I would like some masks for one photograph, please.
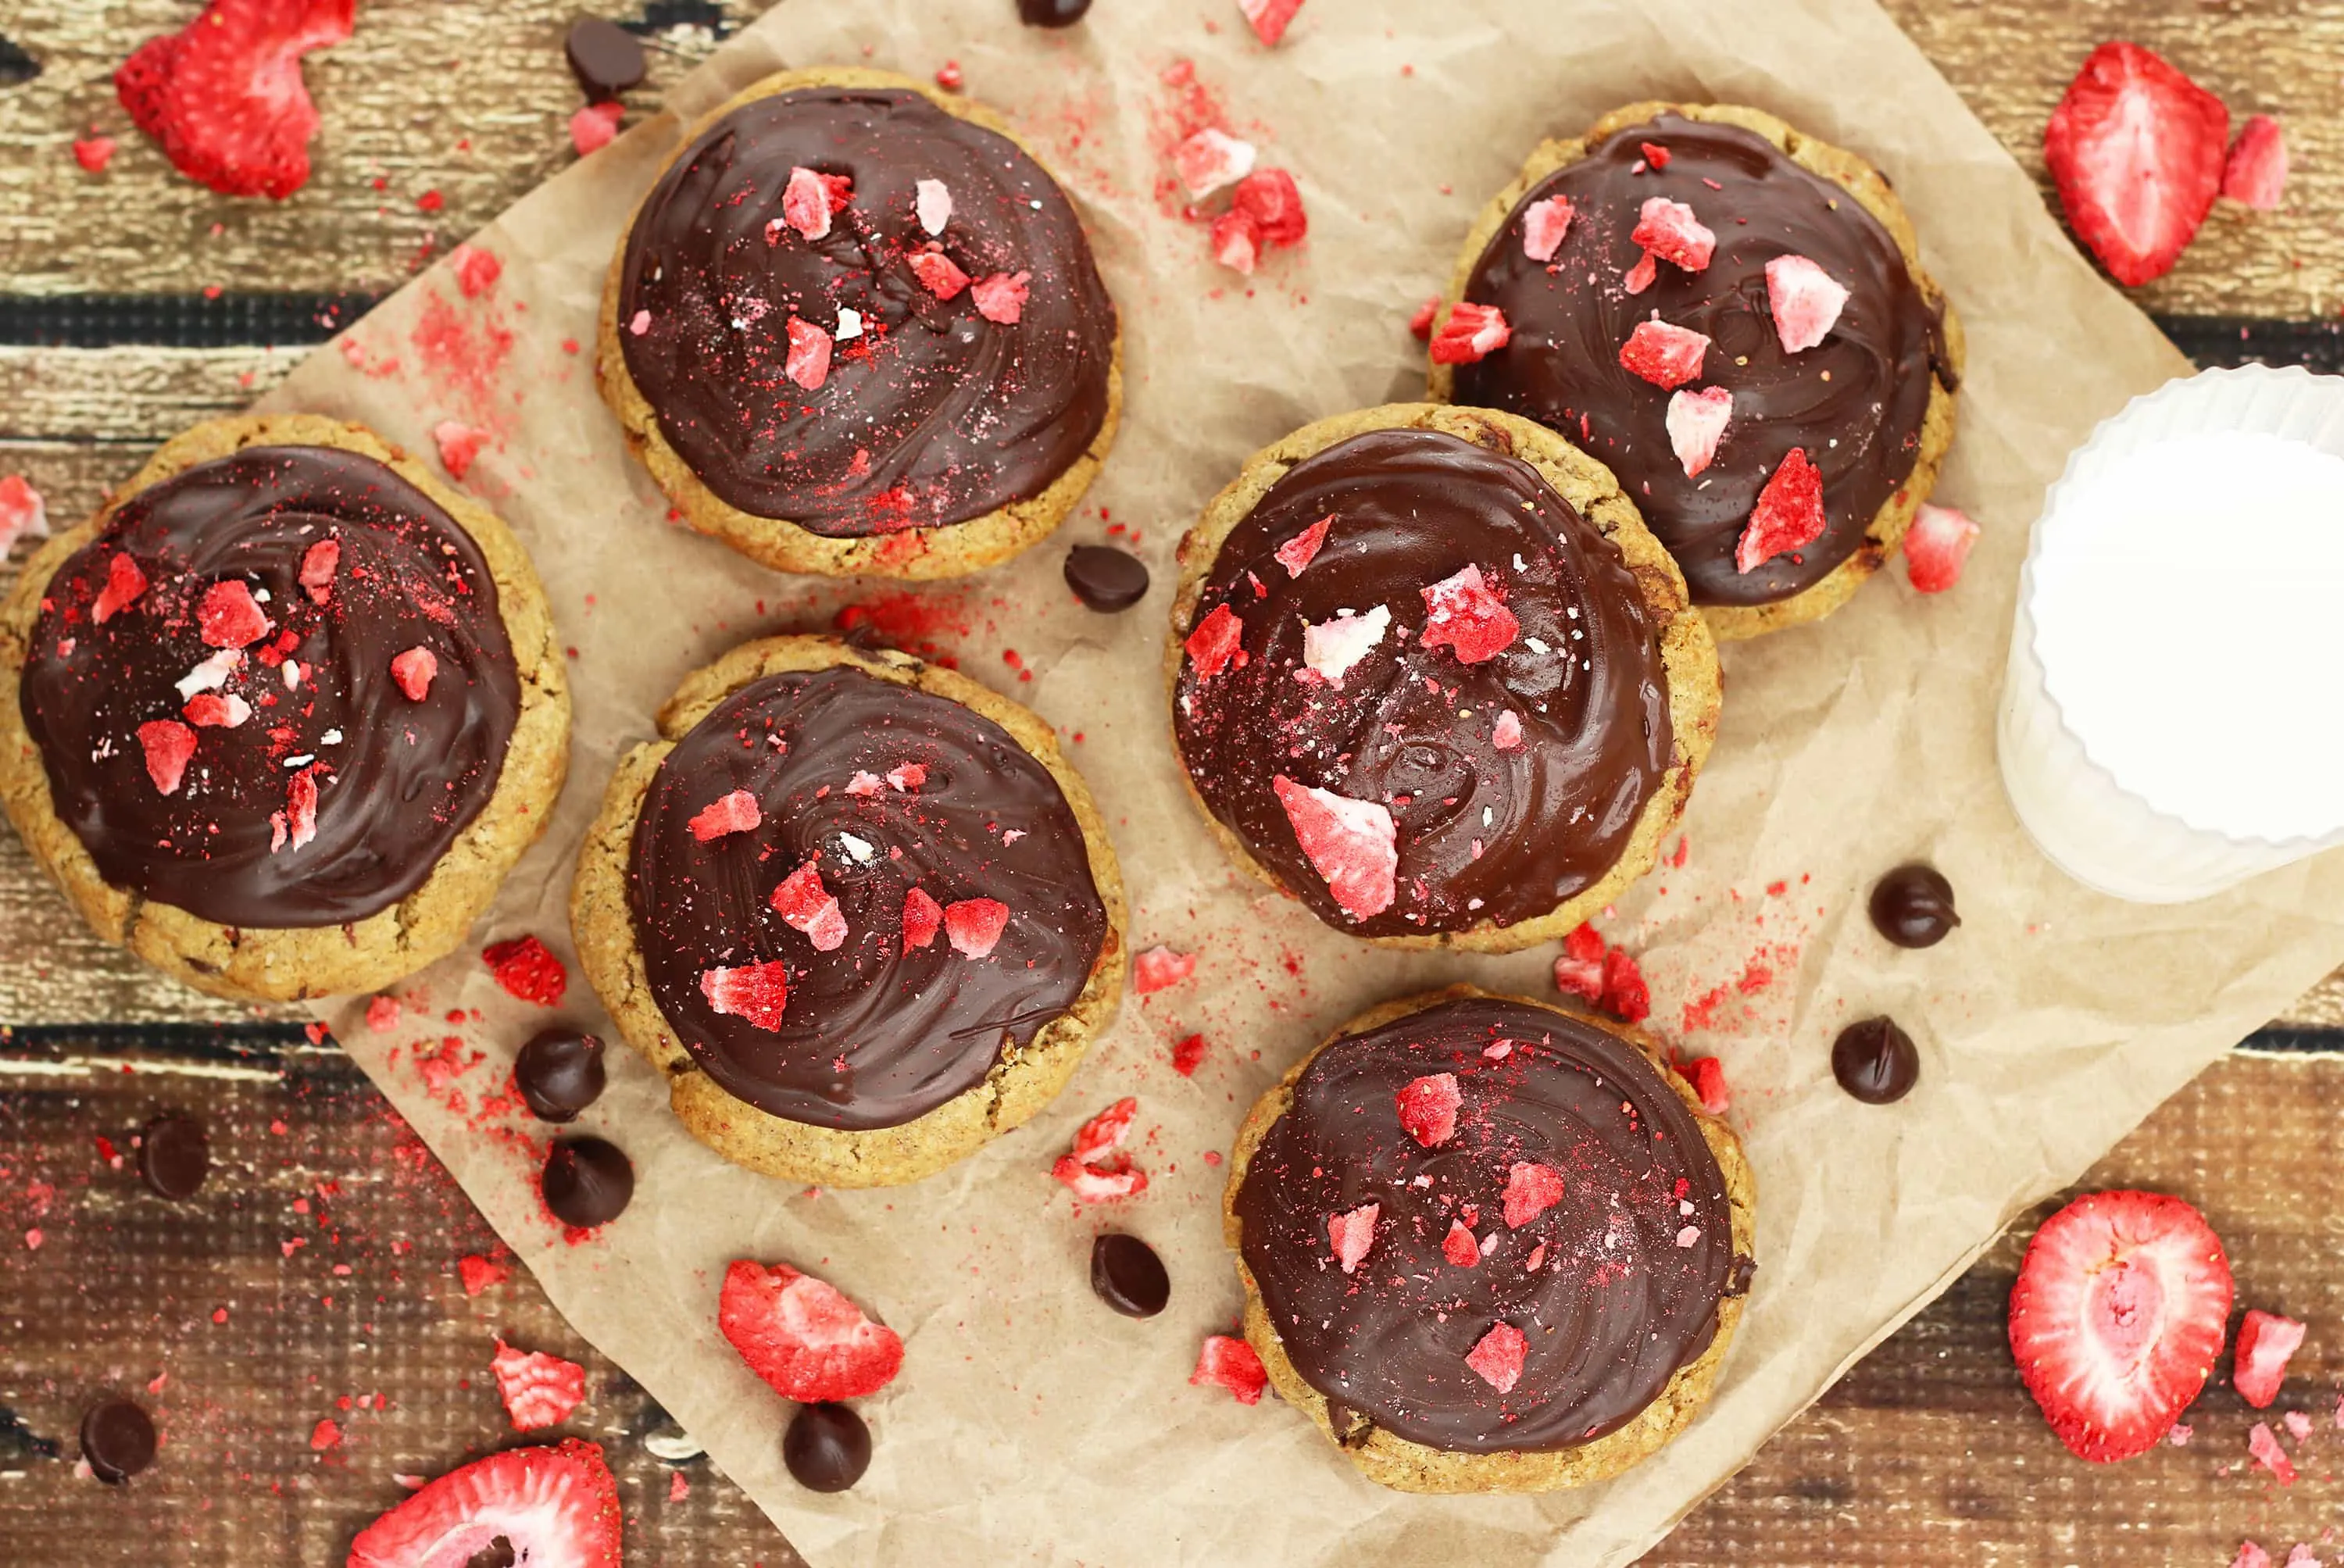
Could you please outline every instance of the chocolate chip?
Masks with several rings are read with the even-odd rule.
[[[1098,612],[1112,613],[1129,609],[1144,599],[1149,585],[1149,574],[1144,563],[1124,551],[1110,546],[1076,546],[1069,553],[1063,571],[1068,586],[1086,607]]]
[[[0,87],[19,86],[38,76],[43,69],[41,64],[12,41],[0,36]]]
[[[623,93],[641,85],[646,74],[646,56],[640,40],[615,24],[600,16],[587,16],[574,24],[566,37],[565,51],[570,67],[591,103],[613,102]]]
[[[568,1123],[599,1098],[607,1085],[601,1039],[577,1030],[556,1027],[541,1031],[523,1046],[515,1061],[514,1075],[517,1088],[533,1114],[544,1122]]]
[[[1883,936],[1901,947],[1918,949],[1935,946],[1961,923],[1955,911],[1953,888],[1938,871],[1924,863],[1901,865],[1883,877],[1874,889],[1869,903],[1869,918]]]
[[[1919,1072],[1918,1052],[1911,1037],[1890,1018],[1880,1017],[1852,1023],[1838,1035],[1832,1051],[1833,1072],[1843,1088],[1853,1097],[1868,1104],[1886,1104],[1901,1099],[1915,1087]]]
[[[867,1426],[852,1409],[838,1403],[813,1403],[800,1407],[786,1431],[783,1446],[785,1465],[801,1485],[818,1492],[839,1492],[852,1488],[866,1472],[872,1456],[872,1441]]]
[[[628,1207],[635,1182],[631,1164],[624,1153],[608,1141],[592,1136],[556,1139],[548,1156],[542,1177],[542,1193],[549,1209],[566,1225],[581,1228],[597,1227],[617,1218]]]
[[[1729,1298],[1736,1298],[1747,1295],[1758,1267],[1755,1259],[1745,1255],[1736,1255],[1733,1262],[1724,1295]]]
[[[84,1416],[80,1429],[80,1446],[93,1473],[103,1482],[116,1485],[147,1468],[156,1457],[158,1439],[151,1418],[142,1407],[126,1399],[110,1398],[92,1407]]]
[[[1017,0],[1021,21],[1029,25],[1052,28],[1064,28],[1078,22],[1088,13],[1093,0]]]
[[[1126,1233],[1107,1232],[1096,1237],[1091,1254],[1090,1275],[1092,1288],[1098,1297],[1116,1311],[1130,1318],[1149,1318],[1163,1311],[1168,1301],[1170,1285],[1167,1273],[1157,1253],[1144,1240]]]
[[[139,1168],[142,1179],[152,1191],[166,1199],[185,1200],[193,1198],[206,1182],[210,1166],[207,1136],[203,1125],[185,1116],[171,1115],[157,1118],[145,1128],[140,1141]]]

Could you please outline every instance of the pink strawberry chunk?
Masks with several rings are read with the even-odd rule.
[[[314,603],[323,604],[328,602],[338,571],[341,547],[338,541],[328,539],[312,545],[305,554],[298,580]]]
[[[834,343],[830,334],[820,327],[792,315],[786,328],[788,345],[784,368],[787,378],[803,390],[818,390],[826,381],[832,362]]]
[[[1651,1009],[1650,989],[1634,957],[1622,949],[1612,948],[1605,954],[1603,992],[1600,1004],[1606,1011],[1628,1023],[1639,1023],[1648,1017]]]
[[[712,1010],[720,1015],[738,1017],[763,1030],[778,1031],[782,1027],[788,996],[789,965],[777,961],[737,967],[713,967],[701,974],[701,989]]]
[[[1323,545],[1335,517],[1329,514],[1285,541],[1274,552],[1275,558],[1288,570],[1290,578],[1298,578],[1317,556]]]
[[[1528,258],[1543,264],[1552,262],[1569,231],[1574,217],[1574,210],[1567,197],[1553,196],[1532,204],[1523,213],[1523,250]]]
[[[1197,962],[1193,955],[1177,953],[1162,944],[1139,953],[1134,960],[1134,989],[1137,995],[1147,996],[1181,983],[1194,973]]]
[[[487,432],[455,420],[443,420],[433,427],[431,433],[444,467],[451,477],[460,481],[464,480],[489,439]]]
[[[1275,47],[1279,44],[1292,21],[1302,6],[1304,0],[1238,0],[1241,12],[1265,46]]]
[[[1331,1247],[1343,1272],[1349,1274],[1354,1272],[1371,1247],[1377,1220],[1379,1214],[1379,1204],[1369,1203],[1344,1213],[1329,1216],[1328,1226]]]
[[[1116,1202],[1145,1192],[1149,1181],[1145,1172],[1133,1166],[1126,1156],[1116,1155],[1098,1164],[1087,1164],[1070,1155],[1061,1157],[1052,1168],[1053,1178],[1066,1186],[1079,1203]]]
[[[1736,548],[1736,570],[1745,573],[1780,554],[1799,550],[1822,536],[1826,523],[1821,475],[1801,447],[1789,451],[1763,489]]]
[[[1355,919],[1369,919],[1388,908],[1396,897],[1396,826],[1388,808],[1381,804],[1350,799],[1320,788],[1305,786],[1282,774],[1273,777],[1273,786],[1305,855],[1325,882],[1339,906]]]
[[[1014,274],[995,273],[972,286],[972,298],[980,316],[998,325],[1015,325],[1021,320],[1023,309],[1029,297],[1030,272],[1021,271]]]
[[[2246,122],[2228,154],[2219,194],[2258,210],[2274,210],[2280,205],[2289,166],[2280,123],[2268,115],[2255,115]]]
[[[1503,1219],[1510,1229],[1519,1229],[1561,1200],[1564,1192],[1564,1180],[1561,1173],[1542,1164],[1517,1160],[1510,1166],[1504,1198]]]
[[[948,225],[955,206],[949,188],[943,181],[931,178],[915,181],[915,215],[924,231],[931,237],[941,236]]]
[[[991,954],[1002,935],[1011,916],[1007,905],[989,897],[956,901],[945,906],[942,916],[949,946],[967,958],[981,959]]]
[[[1554,976],[1558,988],[1566,994],[1576,996],[1591,1004],[1600,1003],[1603,995],[1606,945],[1591,926],[1583,923],[1566,936],[1564,953],[1554,961]]]
[[[513,1430],[529,1432],[557,1425],[568,1418],[585,1397],[585,1371],[581,1365],[545,1353],[521,1351],[500,1340],[490,1366]]]
[[[1454,1219],[1442,1243],[1443,1257],[1454,1267],[1473,1268],[1480,1262],[1480,1253],[1478,1240],[1470,1228],[1461,1219]]]
[[[1465,1357],[1466,1364],[1501,1395],[1509,1392],[1518,1383],[1526,1360],[1527,1341],[1522,1332],[1501,1320],[1494,1325]]]
[[[1455,306],[1430,342],[1430,354],[1433,363],[1456,365],[1479,362],[1510,341],[1510,327],[1500,308],[1461,301]]]
[[[1211,679],[1222,673],[1234,660],[1240,668],[1248,657],[1240,645],[1245,627],[1228,605],[1221,604],[1196,626],[1183,644],[1199,682]]]
[[[2233,1386],[2243,1400],[2256,1409],[2266,1409],[2273,1403],[2283,1382],[2288,1361],[2303,1342],[2308,1330],[2303,1322],[2258,1310],[2248,1310],[2237,1333],[2234,1350]]]
[[[696,841],[706,843],[736,833],[753,831],[762,824],[762,811],[755,796],[746,790],[735,790],[715,801],[691,818],[687,825]]]
[[[770,897],[769,904],[789,927],[806,935],[817,951],[833,952],[844,944],[849,932],[846,921],[837,899],[828,893],[821,879],[819,859],[809,859],[781,883]]]
[[[1500,712],[1493,725],[1491,744],[1499,752],[1507,752],[1520,749],[1523,742],[1523,732],[1519,714],[1510,708]]]
[[[1706,269],[1711,262],[1716,244],[1715,233],[1699,221],[1692,207],[1663,197],[1653,197],[1642,203],[1639,221],[1630,238],[1650,255],[1673,263],[1687,272],[1698,273]]]
[[[1935,593],[1950,590],[1958,581],[1980,531],[1978,525],[1958,510],[1923,504],[1907,531],[1904,542],[1910,581],[1917,592]]]
[[[1478,565],[1469,564],[1450,578],[1420,591],[1428,614],[1420,644],[1427,651],[1449,645],[1461,663],[1471,665],[1485,662],[1510,645],[1520,632],[1518,620],[1484,580]]]
[[[197,749],[197,738],[193,729],[175,720],[159,720],[139,725],[136,734],[144,753],[146,773],[159,794],[168,796],[178,792],[187,766]]]
[[[1177,175],[1192,197],[1201,198],[1244,177],[1254,167],[1257,155],[1254,146],[1217,128],[1207,127],[1197,131],[1175,148],[1172,157]]]
[[[584,106],[572,115],[568,123],[574,149],[581,158],[597,152],[615,139],[624,113],[624,104],[618,102]]]
[[[2284,1486],[2293,1485],[2297,1478],[2297,1472],[2268,1422],[2257,1421],[2250,1430],[2248,1442],[2250,1455]]]
[[[1711,340],[1706,335],[1655,319],[1639,322],[1619,355],[1622,367],[1667,391],[1698,379]]]
[[[833,211],[830,187],[822,174],[803,167],[793,167],[783,198],[783,220],[805,240],[813,241],[826,238],[831,233]]]
[[[950,301],[969,287],[970,280],[966,273],[941,251],[920,251],[910,255],[907,263],[921,285],[939,299]]]
[[[1300,243],[1308,235],[1308,217],[1301,195],[1291,174],[1281,168],[1258,170],[1239,181],[1233,194],[1233,212],[1242,214],[1251,221],[1262,245],[1289,247]]]
[[[1672,446],[1688,478],[1697,477],[1710,467],[1733,416],[1733,398],[1729,389],[1713,387],[1700,390],[1681,389],[1672,394],[1664,420]]]
[[[1713,1057],[1702,1057],[1689,1064],[1686,1068],[1686,1077],[1700,1100],[1705,1112],[1713,1116],[1723,1116],[1730,1108],[1730,1098],[1721,1061]]]
[[[1651,288],[1658,279],[1658,259],[1649,252],[1644,252],[1639,259],[1622,277],[1622,286],[1626,294],[1632,297],[1638,296]]]
[[[390,667],[394,682],[409,701],[421,702],[425,700],[439,670],[436,656],[429,649],[419,645],[409,649],[393,657]]]
[[[213,583],[206,592],[197,607],[198,628],[204,643],[214,648],[244,648],[269,634],[273,625],[253,597],[248,585],[240,579],[230,579]]]
[[[1249,214],[1233,209],[1215,219],[1210,233],[1210,247],[1214,259],[1221,265],[1244,276],[1251,276],[1257,268],[1262,246],[1258,226]]]
[[[117,552],[109,561],[106,582],[96,597],[92,611],[92,620],[102,625],[115,615],[131,607],[144,595],[149,585],[147,577],[130,555]]]
[[[1793,254],[1775,258],[1765,266],[1770,309],[1783,352],[1794,354],[1817,347],[1828,338],[1849,298],[1850,290],[1831,278],[1818,264],[1805,257]]]
[[[315,768],[305,768],[294,775],[288,784],[287,815],[292,850],[298,851],[316,839],[319,793]]]
[[[891,787],[900,793],[915,793],[925,784],[927,774],[925,766],[917,763],[905,763],[889,770],[884,777]]]
[[[0,477],[0,556],[5,556],[22,537],[45,537],[49,532],[45,499],[21,473]]]
[[[719,1329],[753,1372],[785,1398],[806,1403],[868,1397],[887,1386],[901,1370],[904,1349],[896,1332],[871,1320],[858,1305],[831,1284],[783,1264],[765,1265],[743,1259],[728,1266],[719,1301]]]
[[[2242,1543],[2229,1568],[2272,1568],[2272,1560],[2268,1553],[2258,1544],[2250,1540]]]
[[[1400,1087],[1395,1097],[1400,1126],[1423,1148],[1440,1147],[1454,1135],[1462,1095],[1455,1074],[1445,1072],[1420,1077]]]
[[[942,926],[944,915],[943,907],[921,887],[915,885],[907,890],[902,917],[904,952],[929,946]]]

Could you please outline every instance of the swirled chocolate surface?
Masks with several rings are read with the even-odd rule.
[[[1195,658],[1185,659],[1176,694],[1175,733],[1185,767],[1207,808],[1325,922],[1368,936],[1453,931],[1544,916],[1601,877],[1618,860],[1672,756],[1673,729],[1656,628],[1622,556],[1525,461],[1439,431],[1400,429],[1368,432],[1336,444],[1289,469],[1223,542],[1195,612],[1198,625],[1225,605],[1242,625],[1243,655],[1207,677]],[[1366,919],[1347,912],[1304,849],[1273,781],[1280,777],[1389,811],[1398,861],[1394,901]],[[1520,624],[1512,642],[1495,656],[1467,664],[1450,646],[1425,647],[1428,589],[1471,566]],[[1306,663],[1305,627],[1387,613],[1389,628],[1334,684]],[[1332,519],[1318,550],[1298,576],[1277,552],[1322,519]],[[1500,748],[1501,715],[1513,713],[1520,738]]]
[[[192,468],[132,497],[53,577],[22,677],[22,713],[45,763],[56,808],[109,883],[226,926],[259,929],[332,926],[374,916],[416,890],[493,794],[520,711],[520,682],[490,571],[471,537],[437,504],[377,460],[331,447],[254,447]],[[265,636],[228,648],[244,632],[207,633],[198,608],[221,584],[240,584],[268,625]],[[157,787],[139,732],[153,724],[183,725],[194,747],[172,794]],[[421,699],[403,690],[392,662],[419,647],[437,667]],[[144,582],[136,598],[97,621],[100,602],[126,556]],[[314,592],[301,579],[325,544],[336,558],[326,585]],[[302,800],[314,785],[314,839],[302,829]]]
[[[1107,927],[1080,824],[1051,774],[1003,728],[957,703],[841,666],[767,676],[734,692],[663,759],[645,797],[633,838],[628,892],[634,926],[656,1004],[701,1067],[729,1093],[780,1118],[830,1128],[868,1129],[905,1124],[983,1081],[1008,1040],[1024,1043],[1066,1010],[1086,985]],[[921,946],[906,941],[905,905],[915,885],[941,909],[983,898],[1007,905],[1008,921],[985,956],[967,956],[939,929]],[[824,952],[771,905],[778,885],[811,862],[845,923],[844,942]],[[702,976],[784,963],[787,998],[777,1017],[717,1011]],[[737,791],[754,797],[758,824],[703,840],[691,827],[693,817]]]
[[[628,242],[616,316],[627,368],[673,448],[712,493],[739,510],[842,539],[965,521],[1043,491],[1088,449],[1105,422],[1117,320],[1073,208],[1056,182],[1010,139],[945,112],[914,91],[818,86],[762,98],[730,113],[681,157],[642,204]],[[914,274],[910,258],[937,250],[969,280],[1030,273],[1021,319],[1007,326],[982,317],[973,288],[942,299]],[[852,180],[851,196],[821,239],[806,240],[784,217],[784,195],[796,167]],[[825,380],[810,391],[787,374],[793,318],[836,339]],[[950,217],[932,235],[919,216],[920,181],[939,181],[949,197]]]
[[[1510,344],[1457,372],[1457,401],[1513,411],[1553,428],[1612,469],[1650,527],[1680,562],[1696,603],[1755,606],[1783,600],[1818,582],[1856,551],[1876,511],[1910,478],[1943,349],[1940,317],[1921,293],[1892,235],[1843,187],[1801,167],[1752,131],[1666,116],[1621,132],[1531,188],[1474,267],[1464,298],[1501,309],[1512,329]],[[1652,316],[1712,338],[1696,388],[1721,387],[1733,394],[1733,415],[1711,467],[1689,479],[1665,429],[1671,394],[1621,366],[1620,355],[1634,327]],[[1739,572],[1734,549],[1768,479],[1794,447],[1822,471],[1826,529],[1812,544]],[[1784,255],[1805,256],[1852,293],[1828,339],[1812,349],[1785,354],[1770,313],[1766,263]],[[1698,274],[1661,260],[1653,286],[1632,297],[1623,278],[1644,253],[1632,239],[1643,202],[1656,196],[1685,204],[1717,238],[1713,260]],[[1551,264],[1532,260],[1524,250],[1523,210],[1556,195],[1571,201],[1574,217]],[[1666,167],[1652,167],[1644,145],[1666,148]]]
[[[1243,1257],[1287,1353],[1308,1383],[1333,1401],[1409,1441],[1450,1452],[1547,1451],[1578,1446],[1625,1425],[1711,1345],[1737,1262],[1723,1174],[1693,1117],[1641,1052],[1591,1024],[1516,1001],[1469,998],[1443,1002],[1380,1027],[1331,1042],[1304,1068],[1287,1108],[1251,1155],[1236,1199]],[[1452,1074],[1458,1096],[1453,1133],[1428,1148],[1401,1125],[1396,1096],[1415,1079]],[[1466,1359],[1502,1322],[1526,1340],[1518,1381],[1503,1394]],[[1560,1177],[1560,1199],[1513,1226],[1507,1218],[1516,1167],[1540,1166]],[[1329,1219],[1378,1206],[1365,1251],[1347,1273],[1330,1246]],[[1473,1261],[1460,1266],[1443,1249],[1461,1225]]]

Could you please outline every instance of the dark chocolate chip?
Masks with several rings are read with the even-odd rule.
[[[1890,1018],[1880,1017],[1852,1023],[1838,1035],[1832,1051],[1833,1072],[1843,1088],[1853,1097],[1868,1104],[1887,1104],[1903,1098],[1916,1085],[1920,1067],[1917,1050],[1911,1037]]]
[[[559,1124],[570,1122],[599,1098],[607,1085],[601,1039],[573,1029],[557,1027],[540,1031],[521,1047],[514,1067],[515,1086],[533,1114],[543,1121]]]
[[[11,40],[0,36],[0,87],[19,86],[38,76],[43,69],[41,64]]]
[[[1118,1313],[1134,1318],[1150,1318],[1164,1310],[1168,1301],[1170,1284],[1167,1272],[1157,1253],[1146,1241],[1128,1234],[1109,1232],[1096,1237],[1091,1254],[1090,1275],[1092,1288],[1098,1297]]]
[[[515,1568],[517,1558],[515,1551],[509,1538],[500,1535],[473,1554],[466,1561],[465,1568]]]
[[[1091,7],[1092,0],[1017,0],[1021,21],[1028,25],[1060,29],[1080,22]]]
[[[571,69],[591,103],[613,102],[623,93],[641,85],[646,74],[646,58],[642,42],[616,24],[598,16],[587,16],[573,25],[566,37],[565,51]]]
[[[1330,1398],[1327,1402],[1329,1425],[1339,1445],[1348,1449],[1362,1446],[1374,1432],[1373,1421],[1363,1412]]]
[[[595,1137],[574,1137],[557,1139],[549,1153],[542,1177],[542,1192],[548,1209],[567,1226],[591,1228],[613,1220],[628,1207],[635,1178],[628,1157],[611,1143]]]
[[[1758,1269],[1755,1259],[1745,1255],[1737,1255],[1734,1259],[1730,1271],[1725,1295],[1730,1298],[1746,1296]]]
[[[90,1408],[84,1416],[80,1429],[80,1446],[94,1475],[110,1484],[121,1482],[146,1469],[156,1458],[158,1439],[151,1418],[142,1407],[126,1399],[109,1398]]]
[[[193,1198],[205,1184],[210,1166],[207,1136],[203,1125],[185,1116],[171,1115],[157,1118],[145,1128],[140,1141],[139,1168],[142,1179],[154,1193],[167,1199],[183,1200]]]
[[[1883,936],[1901,947],[1918,949],[1935,946],[1961,923],[1955,911],[1953,888],[1942,874],[1927,865],[1916,863],[1901,865],[1884,876],[1873,890],[1869,903],[1869,918]]]
[[[839,1492],[852,1488],[867,1471],[874,1449],[867,1426],[852,1409],[838,1403],[810,1403],[800,1408],[786,1431],[783,1446],[785,1465],[801,1485],[819,1492]]]
[[[1131,554],[1111,546],[1075,546],[1066,559],[1063,572],[1068,586],[1086,607],[1096,612],[1110,613],[1130,609],[1145,597],[1150,582],[1147,567]]]

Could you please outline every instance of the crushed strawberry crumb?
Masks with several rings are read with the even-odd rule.
[[[1979,526],[1960,511],[1926,503],[1920,507],[1904,539],[1909,579],[1916,592],[1935,593],[1948,591],[1958,582],[1980,531]]]
[[[421,702],[426,699],[438,672],[437,656],[428,648],[418,646],[407,650],[393,657],[390,666],[395,683],[410,701]]]
[[[1399,1124],[1420,1146],[1434,1148],[1445,1143],[1454,1135],[1462,1095],[1455,1074],[1445,1072],[1416,1077],[1395,1093],[1395,1098]]]
[[[511,1271],[506,1265],[481,1255],[465,1255],[458,1259],[458,1269],[463,1290],[468,1298],[476,1297],[509,1279]]]
[[[1822,476],[1803,448],[1793,448],[1784,458],[1763,488],[1736,549],[1736,570],[1745,573],[1781,554],[1803,548],[1821,536],[1826,525]]]
[[[716,800],[690,819],[687,826],[696,841],[707,843],[732,834],[754,830],[763,824],[762,812],[755,796],[746,790],[736,790]]]
[[[1501,1395],[1510,1392],[1519,1381],[1526,1360],[1527,1340],[1523,1334],[1510,1325],[1500,1320],[1481,1338],[1465,1358],[1466,1364]]]
[[[116,149],[115,138],[100,135],[75,140],[72,145],[72,153],[76,163],[89,174],[104,174]]]
[[[1197,962],[1193,955],[1177,953],[1162,944],[1137,954],[1134,961],[1134,987],[1136,994],[1145,996],[1186,981],[1195,971]]]

